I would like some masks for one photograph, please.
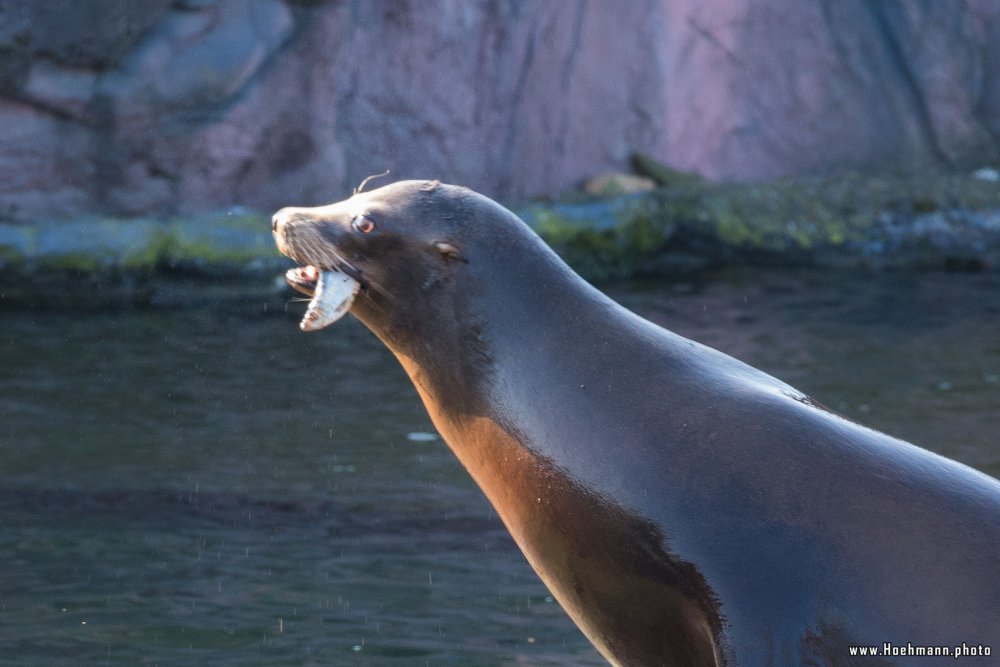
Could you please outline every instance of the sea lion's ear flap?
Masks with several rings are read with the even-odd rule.
[[[468,260],[463,256],[461,254],[457,247],[447,242],[439,241],[433,243],[434,248],[448,261],[459,261],[467,264]]]

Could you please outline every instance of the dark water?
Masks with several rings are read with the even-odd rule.
[[[360,325],[349,319],[320,334],[301,334],[294,323],[303,306],[282,307],[283,298],[247,297],[218,305],[104,313],[0,311],[0,665],[313,665],[603,665],[531,571],[476,488],[432,429],[414,392],[394,360]],[[998,475],[1000,458],[1000,276],[928,273],[920,276],[752,273],[722,275],[703,282],[614,289],[613,296],[655,321],[761,367],[853,418]]]

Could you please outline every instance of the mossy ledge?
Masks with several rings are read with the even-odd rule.
[[[690,273],[733,263],[847,268],[1000,270],[1000,184],[963,175],[939,175],[921,178],[880,176],[846,173],[834,177],[788,180],[765,183],[709,183],[690,177],[650,192],[608,199],[590,200],[578,197],[524,206],[514,209],[575,268],[591,279],[603,280]]]
[[[848,173],[832,177],[749,184],[710,183],[694,177],[682,178],[669,171],[658,189],[641,194],[595,199],[577,194],[511,207],[584,276],[597,281],[689,274],[730,264],[810,266],[842,268],[1000,270],[1000,184],[963,175],[896,177]],[[272,242],[266,213],[238,210],[171,220],[89,218],[24,225],[0,224],[0,305],[115,305],[154,302],[180,280],[192,286],[188,293],[219,294],[212,285],[255,285],[264,292],[277,290],[275,279],[290,263],[278,254]]]
[[[51,221],[28,225],[0,224],[0,305],[86,308],[163,302],[163,294],[175,294],[179,285],[188,285],[187,294],[246,293],[236,289],[247,283],[256,291],[275,291],[275,278],[291,263],[278,253],[271,239],[269,217],[262,213],[238,209],[224,212],[171,220],[86,218],[72,221]],[[167,300],[184,301],[176,297]]]

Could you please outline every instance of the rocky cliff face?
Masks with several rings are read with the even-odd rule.
[[[289,203],[312,204],[340,198],[366,175],[392,168],[393,178],[435,177],[468,185],[493,196],[519,197],[568,189],[588,175],[625,167],[632,151],[648,153],[670,165],[717,179],[751,180],[849,167],[966,164],[995,159],[1000,149],[1000,6],[990,0],[881,2],[869,0],[638,0],[631,2],[520,0],[328,0],[88,0],[0,0],[0,220],[32,220],[95,213],[119,215],[181,214],[239,204],[268,209]]]

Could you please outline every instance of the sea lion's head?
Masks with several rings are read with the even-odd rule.
[[[464,261],[455,245],[448,241],[451,220],[435,214],[435,208],[440,208],[441,190],[447,189],[434,181],[404,181],[368,192],[361,192],[341,202],[309,208],[289,207],[276,212],[270,222],[279,251],[302,265],[287,272],[285,278],[292,287],[313,298],[300,326],[304,331],[314,331],[324,328],[352,309],[358,314],[378,306],[396,308],[416,284],[439,283],[456,268],[455,263]]]
[[[368,192],[360,192],[343,201],[313,208],[286,207],[272,217],[273,234],[279,251],[303,266],[290,270],[285,276],[290,285],[313,298],[301,326],[306,332],[324,328],[349,310],[374,329],[401,324],[411,310],[424,319],[449,300],[448,293],[456,272],[468,263],[456,238],[467,216],[462,215],[479,196],[466,189],[443,185],[435,181],[402,181]]]
[[[501,318],[510,319],[528,291],[535,292],[542,281],[533,269],[560,260],[517,216],[490,199],[465,188],[432,181],[402,181],[366,192],[360,192],[343,201],[313,208],[290,207],[279,210],[271,219],[277,249],[300,265],[285,273],[288,284],[312,298],[300,327],[307,331],[321,330],[349,311],[392,350],[412,374],[414,367],[447,379],[452,404],[465,404],[491,371],[493,353],[487,337],[491,324]]]
[[[459,343],[484,316],[475,309],[482,301],[472,297],[500,278],[496,268],[510,263],[515,255],[525,256],[518,246],[544,246],[516,216],[493,201],[466,188],[429,181],[401,181],[367,192],[360,192],[343,201],[313,208],[287,207],[276,212],[271,223],[278,250],[301,265],[285,274],[287,282],[313,299],[300,327],[308,331],[319,330],[349,311],[392,347],[421,340],[447,344],[448,340]],[[458,321],[466,330],[457,332]]]

